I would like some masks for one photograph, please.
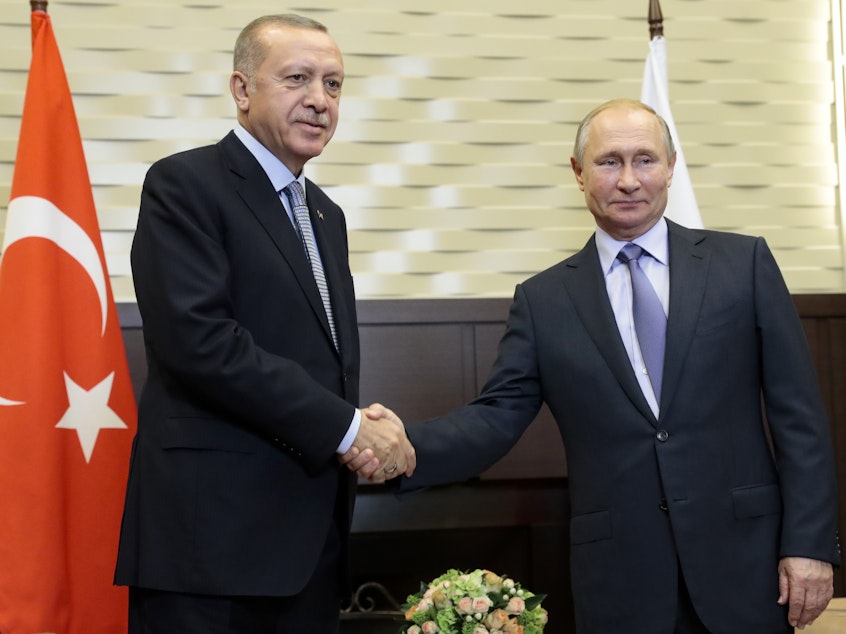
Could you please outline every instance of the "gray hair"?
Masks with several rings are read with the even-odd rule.
[[[260,35],[265,28],[273,26],[315,30],[328,33],[326,26],[313,19],[294,14],[276,14],[263,16],[255,19],[242,29],[236,41],[233,56],[233,69],[244,74],[249,80],[253,89],[255,74],[263,62],[266,56],[266,47]]]
[[[590,131],[591,124],[597,115],[606,110],[616,107],[627,107],[631,109],[644,111],[654,115],[660,124],[662,139],[666,147],[668,160],[671,160],[675,152],[674,144],[667,122],[651,107],[639,101],[628,99],[613,99],[602,104],[587,114],[580,124],[577,131],[573,154],[577,164],[582,165],[586,145]]]

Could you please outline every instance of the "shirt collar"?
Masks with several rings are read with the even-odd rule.
[[[668,252],[668,232],[666,220],[662,217],[648,232],[630,241],[620,241],[615,239],[597,225],[595,239],[602,269],[604,274],[608,274],[614,264],[617,255],[622,247],[630,242],[637,244],[645,250],[656,260],[666,266],[669,261]]]
[[[238,122],[234,129],[234,133],[256,159],[269,178],[274,188],[278,193],[294,180],[299,181],[305,192],[304,169],[296,179],[288,168]]]

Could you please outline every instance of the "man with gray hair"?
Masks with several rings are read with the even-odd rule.
[[[407,427],[419,461],[414,475],[399,482],[402,491],[475,477],[505,455],[546,402],[557,423],[566,449],[571,507],[571,577],[578,634],[782,634],[811,623],[825,608],[833,594],[833,564],[838,564],[836,480],[830,434],[804,332],[776,262],[763,238],[685,228],[663,218],[676,157],[664,119],[643,103],[624,99],[607,102],[587,115],[579,128],[571,165],[597,229],[580,252],[518,285],[494,367],[480,395],[469,404],[443,416]],[[345,457],[350,467],[378,480],[384,477],[366,452]]]
[[[347,553],[356,477],[339,463],[338,455],[366,449],[380,458],[384,477],[413,473],[415,458],[401,425],[358,409],[360,356],[355,301],[343,211],[316,185],[304,176],[305,162],[320,154],[335,132],[344,74],[342,55],[323,25],[296,15],[261,17],[244,28],[236,43],[230,89],[237,108],[237,127],[217,144],[170,156],[152,165],[145,180],[131,259],[149,369],[139,404],[138,432],[133,446],[115,581],[130,588],[130,634],[332,634],[338,630],[341,597],[347,590]]]

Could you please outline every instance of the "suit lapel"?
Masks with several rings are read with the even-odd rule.
[[[668,411],[678,385],[700,313],[705,291],[710,261],[710,251],[702,246],[705,236],[702,232],[685,228],[668,220],[669,236],[670,290],[670,301],[668,315],[662,395],[660,412]]]
[[[313,310],[315,315],[320,321],[331,344],[331,333],[325,311],[310,264],[301,240],[287,215],[278,193],[274,191],[266,174],[250,152],[237,138],[234,133],[231,132],[219,142],[230,169],[242,180],[237,187],[237,192],[251,212],[263,227],[289,266]]]
[[[625,393],[640,412],[654,423],[657,422],[637,382],[628,356],[622,342],[606,288],[604,276],[600,266],[594,236],[592,236],[583,250],[566,261],[564,284],[583,325]]]

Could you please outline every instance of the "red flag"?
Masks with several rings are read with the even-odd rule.
[[[32,12],[32,57],[0,265],[0,633],[108,634],[126,632],[127,594],[112,584],[129,453],[136,422],[135,402],[97,221],[96,212],[71,95],[49,17],[44,11]]]

